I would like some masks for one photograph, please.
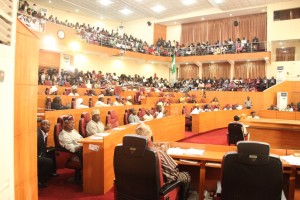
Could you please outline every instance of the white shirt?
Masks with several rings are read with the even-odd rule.
[[[252,117],[251,115],[246,118],[260,119],[259,118],[261,117],[257,116]]]
[[[123,105],[120,101],[120,103],[117,101],[116,100],[113,104],[113,106],[123,106]]]
[[[198,110],[198,108],[194,108],[192,112],[189,114],[200,114],[198,113],[203,112],[203,110],[199,108]]]
[[[71,92],[70,94],[69,92],[69,96],[79,96],[78,92],[77,94],[76,92],[75,94]]]
[[[97,101],[94,106],[95,107],[103,107],[108,106],[110,105],[103,103],[105,102],[99,101]]]
[[[155,115],[157,119],[162,118],[164,116],[163,113],[164,112],[156,112]]]
[[[59,135],[59,142],[61,146],[62,146],[71,152],[74,152],[72,153],[79,151],[81,149],[81,145],[76,142],[80,139],[82,139],[82,136],[74,129],[70,132],[68,132],[64,130],[61,131]]]
[[[153,119],[153,117],[150,113],[150,115],[145,114],[143,117],[144,121],[148,121]]]
[[[104,131],[104,127],[103,123],[99,121],[98,123],[94,122],[96,121],[90,120],[87,125],[86,128],[87,136],[94,135],[92,134],[100,133]]]

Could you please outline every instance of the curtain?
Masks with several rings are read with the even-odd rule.
[[[216,77],[217,79],[222,78],[230,78],[230,64],[227,62],[223,62],[225,63],[203,63],[202,68],[202,77],[211,78]]]
[[[236,62],[234,68],[234,72],[233,77],[237,78],[248,79],[255,79],[259,77],[263,77],[266,76],[266,68],[265,61],[252,61],[250,62]]]
[[[199,77],[199,67],[197,65],[193,64],[189,64],[185,65],[180,65],[180,79],[191,79],[191,78],[195,79]]]
[[[197,22],[194,23],[182,24],[181,39],[180,43],[186,46],[192,43],[204,42],[208,41],[210,45],[211,44],[215,44],[218,39],[221,43],[230,38],[234,41],[238,38],[242,39],[244,37],[251,42],[255,35],[260,41],[266,41],[267,35],[267,16],[264,12],[263,14],[259,14],[242,16],[213,20]],[[238,21],[238,26],[234,26],[234,21]]]
[[[290,47],[286,48],[283,49],[281,48],[276,48],[276,61],[295,61],[295,47]]]

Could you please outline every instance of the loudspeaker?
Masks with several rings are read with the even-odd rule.
[[[149,21],[147,22],[148,26],[151,26],[151,22]]]
[[[235,20],[234,22],[234,26],[238,26],[239,24],[239,22]]]

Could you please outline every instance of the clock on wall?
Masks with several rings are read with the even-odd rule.
[[[57,33],[58,38],[63,39],[64,39],[65,35],[64,31],[63,30],[59,30]]]

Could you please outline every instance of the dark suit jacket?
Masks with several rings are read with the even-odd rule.
[[[37,148],[38,157],[47,157],[47,150],[46,148],[47,144],[47,140],[45,143],[44,138],[44,137],[41,129],[39,127],[37,130],[37,138],[38,150]]]

